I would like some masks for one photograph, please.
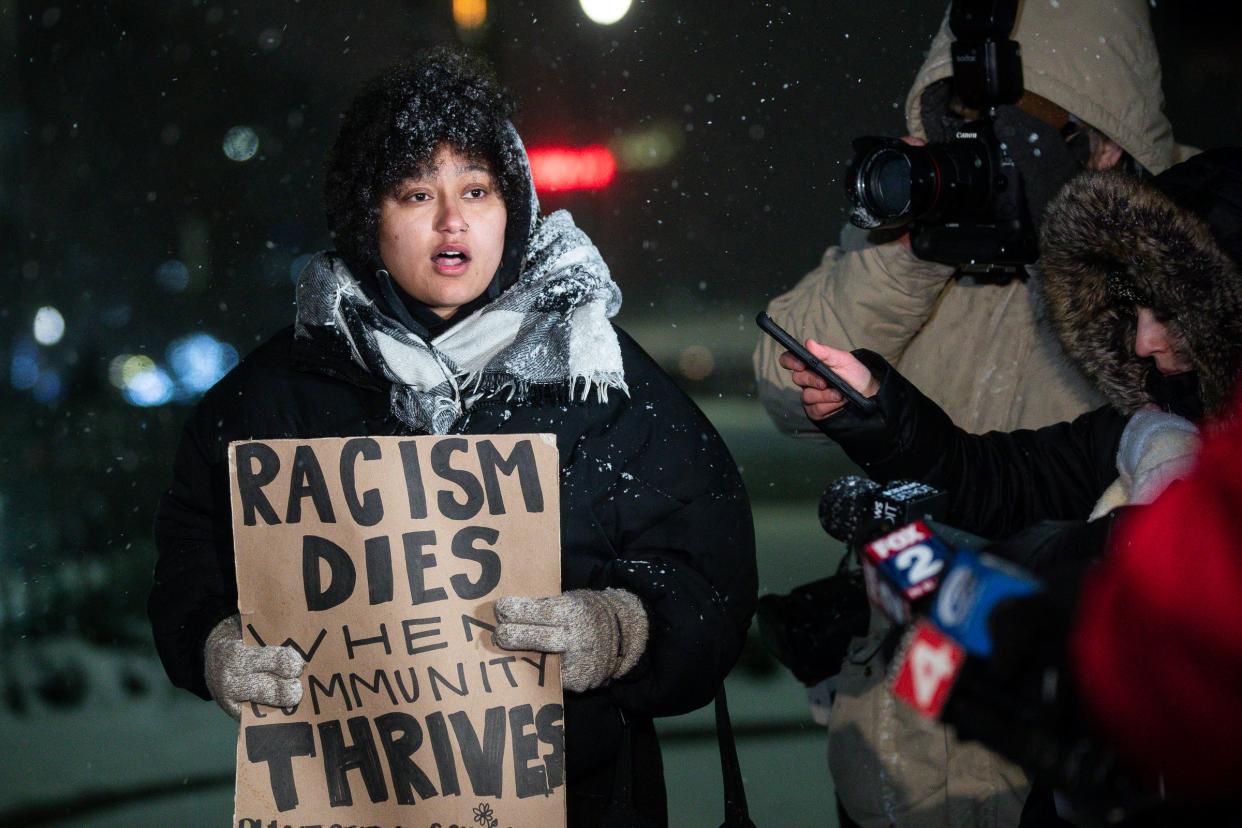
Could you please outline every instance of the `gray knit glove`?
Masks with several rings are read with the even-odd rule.
[[[298,679],[306,665],[303,657],[290,646],[256,646],[243,643],[239,615],[234,615],[221,621],[209,634],[205,647],[205,678],[211,697],[233,718],[240,721],[242,704],[250,702],[279,707],[298,705],[302,697],[302,687]]]
[[[1182,417],[1161,411],[1141,410],[1132,415],[1123,432],[1119,445],[1117,460],[1120,478],[1129,496],[1128,502],[1132,504],[1146,504],[1155,500],[1173,481],[1187,476],[1193,467],[1200,440],[1196,426]]]
[[[508,596],[497,599],[495,607],[497,622],[495,637],[497,644],[505,649],[533,651],[562,654],[562,682],[565,689],[575,692],[582,692],[599,687],[608,681],[625,675],[638,661],[645,649],[648,637],[648,619],[640,599],[624,589],[610,588],[603,590],[576,590],[548,598]]]

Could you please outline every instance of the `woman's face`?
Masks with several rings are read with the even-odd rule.
[[[1137,328],[1134,346],[1136,355],[1143,358],[1152,357],[1159,372],[1165,376],[1191,371],[1193,366],[1189,359],[1178,350],[1184,350],[1180,339],[1162,321],[1158,320],[1150,309],[1139,307]]]
[[[447,145],[440,146],[426,175],[401,181],[380,205],[378,244],[381,260],[399,287],[429,307],[444,320],[485,291],[499,267],[504,247],[507,213],[499,187],[487,163],[465,157]]]

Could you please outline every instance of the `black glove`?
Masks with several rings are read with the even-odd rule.
[[[1116,520],[1135,507],[1121,507],[1093,521],[1061,521],[1047,520],[1036,523],[987,548],[988,552],[1018,565],[1042,578],[1046,578],[1061,570],[1083,565],[1099,559],[1106,553]]]

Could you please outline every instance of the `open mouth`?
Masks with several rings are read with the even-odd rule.
[[[437,251],[432,257],[433,264],[437,271],[448,274],[455,274],[463,271],[470,260],[470,255],[464,247],[458,246],[447,246]]]

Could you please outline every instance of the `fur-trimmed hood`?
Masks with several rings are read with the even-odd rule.
[[[1047,314],[1065,350],[1116,408],[1130,413],[1150,401],[1145,382],[1152,360],[1137,357],[1133,350],[1137,321],[1135,305],[1149,306],[1181,339],[1199,377],[1201,399],[1208,414],[1219,412],[1230,398],[1242,348],[1242,278],[1239,231],[1242,226],[1242,149],[1210,151],[1177,165],[1150,182],[1119,171],[1085,173],[1070,181],[1050,204],[1041,233],[1042,287]],[[1119,299],[1119,292],[1139,301]]]

